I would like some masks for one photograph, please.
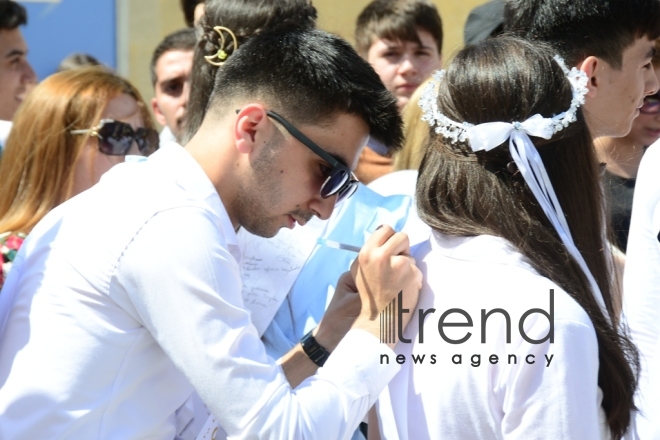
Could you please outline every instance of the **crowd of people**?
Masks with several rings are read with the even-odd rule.
[[[14,0],[0,0],[0,369],[0,438],[206,439],[660,439],[660,180],[660,81],[660,1],[651,0],[493,0],[473,10],[465,27],[465,46],[443,63],[443,28],[439,12],[430,0],[372,0],[356,18],[355,46],[316,27],[317,11],[310,0],[181,0],[187,28],[171,33],[154,50],[149,68],[155,96],[148,104],[132,84],[88,54],[74,54],[38,85],[21,32],[29,17]]]

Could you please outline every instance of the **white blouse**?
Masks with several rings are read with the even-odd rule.
[[[551,281],[537,274],[505,240],[491,236],[455,237],[435,233],[413,251],[425,280],[417,307],[403,336],[411,343],[398,342],[395,350],[403,367],[379,398],[378,409],[382,437],[388,439],[591,439],[608,438],[601,403],[602,396],[597,383],[599,362],[595,329],[585,311],[565,292]],[[421,333],[419,324],[420,309],[427,311]],[[482,314],[499,309],[488,316],[483,330]],[[521,330],[518,325],[529,309],[537,309],[527,315]],[[447,326],[453,322],[462,326]],[[553,331],[553,341],[547,338]],[[504,311],[509,315],[509,326]]]

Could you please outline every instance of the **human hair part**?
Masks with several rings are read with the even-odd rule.
[[[156,66],[159,60],[166,52],[175,51],[193,51],[197,42],[195,32],[195,30],[191,28],[185,28],[169,34],[158,44],[152,56],[150,67],[150,74],[153,87],[158,80],[156,72]]]
[[[603,231],[608,231],[598,165],[584,116],[578,109],[577,120],[548,140],[531,138],[540,154],[566,218],[572,236],[590,271],[598,282],[609,316],[603,316],[586,276],[572,257],[519,173],[507,166],[513,161],[507,143],[488,151],[472,152],[467,142],[454,144],[432,130],[421,166],[417,187],[417,201],[420,218],[434,229],[446,234],[460,236],[492,235],[504,238],[521,253],[539,274],[550,279],[573,297],[589,316],[594,326],[598,342],[599,363],[598,384],[603,392],[602,404],[613,439],[622,437],[630,425],[639,365],[637,351],[626,335],[618,331],[611,284],[612,276],[611,260]],[[536,114],[549,118],[570,108],[572,97],[571,86],[560,66],[553,60],[553,50],[547,46],[510,37],[499,37],[466,47],[456,55],[440,85],[438,107],[441,112],[454,121],[478,124],[493,122],[521,122]]]
[[[59,72],[72,69],[89,66],[102,66],[101,62],[93,56],[85,53],[72,53],[63,59],[58,66],[56,71]]]
[[[0,183],[0,231],[22,232],[27,233],[52,209],[70,197],[73,184],[73,170],[90,135],[71,135],[72,130],[93,128],[100,122],[101,116],[109,101],[125,93],[137,100],[146,128],[154,128],[148,108],[136,88],[125,80],[101,67],[82,67],[54,74],[41,82],[25,100],[14,117],[12,130],[7,140],[0,165],[0,173],[3,177]]]
[[[369,127],[371,137],[394,151],[399,149],[403,140],[402,125],[395,98],[386,89],[379,77],[370,65],[356,53],[349,43],[342,39],[320,30],[289,30],[255,36],[243,45],[222,67],[218,72],[214,88],[210,96],[209,114],[220,117],[237,109],[236,105],[257,101],[263,103],[295,125],[321,125],[332,121],[338,115],[343,113],[359,116]]]
[[[525,38],[549,43],[572,66],[590,56],[601,58],[615,68],[621,68],[624,50],[632,45],[636,39],[646,36],[650,39],[660,38],[660,2],[652,0],[506,0],[505,9],[505,31]]]
[[[429,127],[427,122],[422,120],[423,111],[419,105],[419,101],[427,85],[433,78],[429,78],[422,83],[415,91],[408,102],[402,110],[402,116],[404,127],[404,143],[402,149],[393,155],[393,171],[406,170],[418,170],[424,154],[424,147],[427,145],[429,136]]]
[[[442,21],[435,5],[427,0],[374,0],[365,7],[358,17],[356,24],[355,33],[356,48],[361,56],[366,57],[369,50],[375,39],[381,38],[396,41],[411,41],[422,45],[418,35],[418,29],[422,29],[430,33],[437,45],[438,53],[442,52],[443,34]]]
[[[26,9],[18,3],[11,0],[0,0],[0,30],[13,30],[20,26],[27,24],[27,16]]]
[[[204,57],[217,54],[219,36],[214,27],[221,26],[231,30],[236,37],[239,48],[251,37],[265,32],[292,29],[313,29],[316,25],[317,12],[310,0],[208,0],[206,4],[205,13],[199,24],[201,35],[195,49],[191,79],[191,91],[186,111],[183,144],[187,142],[199,128],[209,105],[210,92],[213,88],[217,73],[221,67],[210,64]],[[229,56],[236,50],[230,37],[223,49]]]

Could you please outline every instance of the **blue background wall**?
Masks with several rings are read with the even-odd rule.
[[[82,52],[92,55],[108,66],[116,69],[116,17],[115,0],[61,0],[53,3],[31,2],[20,2],[28,11],[28,25],[23,27],[22,31],[29,48],[29,60],[40,80],[53,73],[62,59],[74,52]]]

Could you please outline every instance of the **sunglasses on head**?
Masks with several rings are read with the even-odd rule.
[[[322,185],[320,191],[321,198],[327,198],[337,194],[337,204],[354,194],[358,186],[358,180],[347,166],[340,162],[334,157],[312,141],[306,136],[281,116],[276,113],[271,111],[266,111],[267,115],[282,125],[287,131],[292,136],[311,150],[329,164],[332,168],[328,176]]]
[[[127,155],[134,140],[139,148],[138,149],[143,156],[148,156],[158,150],[159,146],[159,137],[158,132],[153,129],[147,128],[139,128],[134,130],[130,124],[110,119],[102,119],[97,127],[81,130],[72,130],[70,133],[74,135],[89,134],[98,138],[99,149],[103,154],[115,156],[120,156]]]
[[[660,113],[660,93],[656,93],[656,94],[645,96],[643,104],[640,109],[640,113],[645,114],[656,114]]]

